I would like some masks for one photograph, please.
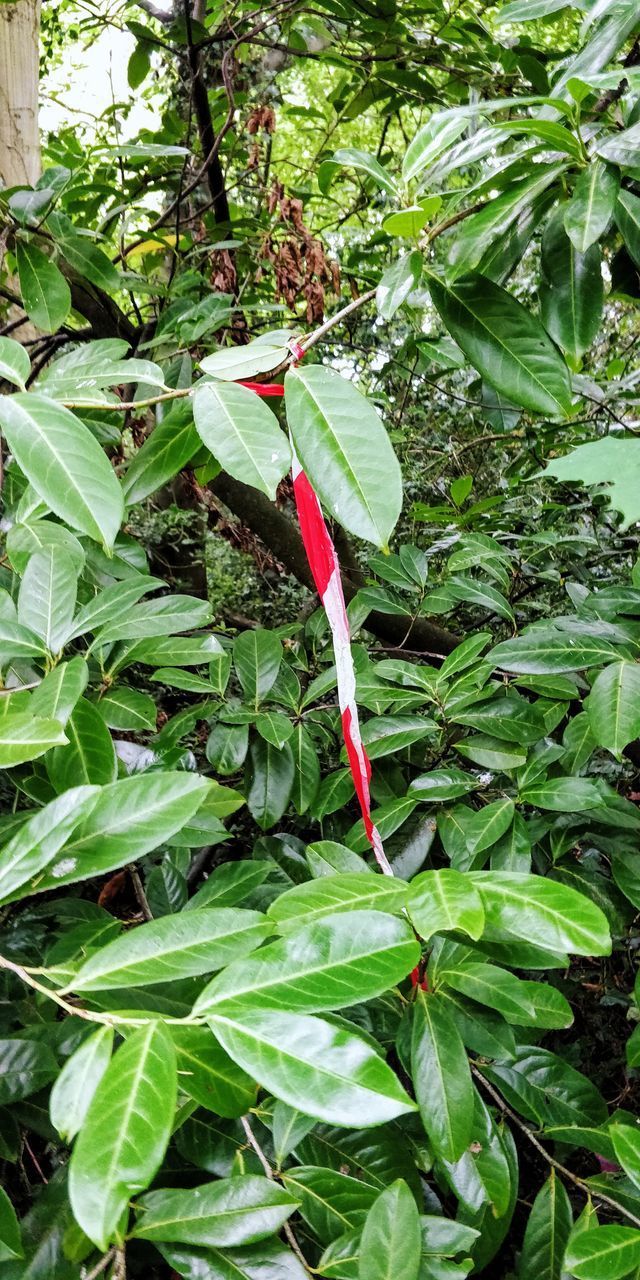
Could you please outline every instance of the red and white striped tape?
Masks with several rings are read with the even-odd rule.
[[[327,615],[332,635],[337,678],[337,688],[343,735],[349,764],[364,823],[365,832],[382,872],[387,875],[394,875],[386,856],[380,834],[371,817],[370,789],[371,765],[361,737],[356,699],[356,680],[351,650],[349,626],[337,554],[324,519],[318,498],[300,464],[292,445],[292,473],[295,501],[303,543],[315,585]],[[273,383],[240,382],[240,384],[262,396],[284,395],[284,385]],[[303,357],[304,349],[297,343],[292,343],[291,348],[296,361]]]

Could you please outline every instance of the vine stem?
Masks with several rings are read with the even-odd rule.
[[[36,991],[52,1000],[68,1015],[80,1018],[91,1022],[116,1028],[121,1025],[139,1027],[146,1026],[157,1019],[145,1018],[134,1018],[88,1010],[70,1003],[62,995],[38,981],[28,969],[0,955],[0,968],[11,972]],[[170,1025],[204,1025],[204,1019],[187,1018],[169,1018],[164,1021]]]
[[[248,1144],[253,1150],[258,1158],[267,1178],[272,1181],[276,1181],[274,1172],[266,1155],[255,1136],[248,1116],[242,1116],[241,1121]],[[289,1223],[285,1221],[283,1229],[292,1250],[295,1254],[307,1273],[311,1274],[311,1269],[303,1254]]]
[[[506,1102],[499,1092],[485,1077],[476,1065],[471,1063],[472,1074],[480,1081],[483,1087],[500,1109],[527,1138],[544,1160],[563,1177],[577,1187],[585,1196],[599,1200],[608,1205],[619,1215],[624,1216],[640,1229],[640,1219],[616,1200],[605,1193],[590,1187],[586,1181],[568,1169],[554,1157],[550,1155],[536,1136]]]

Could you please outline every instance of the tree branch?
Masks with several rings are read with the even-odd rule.
[[[219,156],[219,143],[216,147],[216,138],[207,91],[202,75],[201,55],[192,40],[191,9],[191,0],[184,0],[184,11],[187,37],[188,57],[192,80],[192,97],[198,128],[202,152],[206,159],[203,168],[211,198],[214,217],[217,224],[226,224],[230,222],[230,213],[223,171]]]

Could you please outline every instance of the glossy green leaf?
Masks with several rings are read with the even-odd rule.
[[[470,1140],[473,1117],[474,1091],[466,1052],[456,1025],[443,1002],[435,995],[420,992],[413,1011],[411,1050],[411,1074],[423,1124],[436,1153],[448,1161],[456,1161],[461,1157]]]
[[[105,724],[113,729],[137,732],[156,730],[157,708],[152,696],[139,690],[120,686],[115,686],[102,696],[96,705],[97,709]]]
[[[573,1216],[570,1202],[561,1180],[553,1169],[549,1177],[535,1198],[527,1223],[519,1265],[519,1280],[561,1280],[564,1273],[563,1260],[573,1223]]]
[[[58,663],[44,678],[32,694],[30,707],[34,715],[54,718],[65,726],[87,684],[89,674],[87,662],[80,654],[66,662]]]
[[[11,895],[52,861],[64,846],[73,832],[86,818],[96,804],[99,794],[99,787],[72,787],[43,808],[35,811],[3,847],[0,852],[0,901]]]
[[[20,1227],[12,1204],[5,1190],[0,1187],[0,1262],[11,1261],[25,1257],[22,1246]]]
[[[71,559],[63,550],[50,548],[31,557],[22,579],[18,601],[18,619],[21,624],[36,632],[50,652],[57,653],[65,642],[75,610],[77,583],[77,572]]]
[[[535,1022],[534,1009],[527,990],[515,975],[494,965],[471,961],[463,961],[457,966],[444,964],[438,976],[455,989],[482,1006],[494,1009],[501,1014],[508,1022],[527,1025]]]
[[[359,1280],[392,1280],[400,1274],[404,1280],[418,1280],[420,1270],[421,1244],[420,1222],[415,1199],[406,1182],[398,1180],[381,1193],[369,1211],[363,1228],[359,1259]]]
[[[210,1182],[192,1190],[162,1190],[151,1192],[138,1202],[141,1213],[134,1231],[136,1237],[149,1240],[174,1241],[211,1246],[235,1246],[257,1242],[279,1231],[296,1207],[296,1201],[283,1187],[264,1177],[247,1175]]]
[[[170,1035],[161,1022],[154,1022],[133,1032],[113,1057],[95,1092],[73,1151],[69,1168],[69,1196],[75,1217],[85,1233],[99,1249],[106,1250],[111,1239],[120,1232],[129,1199],[150,1184],[161,1163],[170,1137],[176,1099],[176,1058]]]
[[[100,289],[112,292],[122,286],[121,276],[105,252],[92,237],[78,233],[69,219],[57,212],[49,215],[47,224],[65,259],[73,269]]]
[[[19,240],[16,246],[16,258],[20,288],[25,310],[33,324],[46,333],[53,333],[66,321],[71,305],[70,287],[56,264],[48,258],[30,241]]]
[[[120,640],[141,639],[162,636],[206,626],[211,618],[211,609],[208,602],[188,595],[167,595],[142,602],[130,608],[120,620],[114,620],[101,626],[96,638],[96,644],[110,644]]]
[[[277,897],[268,910],[268,914],[275,922],[280,932],[287,932],[327,916],[342,912],[378,910],[395,914],[401,913],[407,901],[408,887],[406,883],[396,878],[384,877],[372,872],[365,874],[347,872],[296,886]]]
[[[291,796],[291,801],[298,814],[306,813],[316,798],[320,785],[320,762],[313,738],[302,721],[294,725],[290,741],[294,764],[294,778]]]
[[[177,1057],[178,1087],[201,1106],[221,1116],[231,1118],[242,1116],[256,1103],[256,1084],[230,1058],[207,1027],[191,1026],[171,1026],[171,1034]]]
[[[483,1069],[505,1097],[521,1114],[543,1126],[560,1124],[595,1125],[603,1124],[607,1115],[606,1104],[595,1086],[589,1079],[558,1056],[540,1047],[523,1045],[510,1058]]]
[[[255,392],[230,382],[200,384],[196,391],[193,400],[194,421],[200,438],[223,468],[236,479],[258,489],[270,498],[275,500],[277,486],[291,466],[291,452],[289,444],[273,413]]]
[[[636,266],[640,265],[640,197],[628,190],[624,189],[619,193],[615,207],[615,220],[629,254]]]
[[[328,162],[332,165],[353,168],[371,178],[377,186],[392,196],[398,196],[397,188],[393,179],[386,170],[374,156],[362,150],[352,147],[344,147],[336,151]]]
[[[315,365],[288,371],[285,381],[285,397],[288,422],[295,448],[306,474],[328,512],[351,533],[381,547],[386,546],[400,513],[402,502],[402,481],[399,466],[384,427],[374,408],[351,383],[330,367]]]
[[[62,857],[31,882],[30,892],[39,892],[102,874],[133,861],[155,848],[181,828],[197,811],[207,791],[206,779],[184,773],[166,771],[125,778],[103,787],[91,812],[82,822],[64,848]]]
[[[594,782],[587,779],[574,777],[561,777],[546,780],[524,788],[520,794],[520,800],[524,803],[552,811],[574,813],[595,808],[602,804],[602,797]]]
[[[640,1264],[640,1230],[628,1226],[607,1225],[580,1232],[572,1237],[568,1245],[564,1260],[564,1266],[576,1280],[619,1280],[630,1275]]]
[[[246,698],[257,708],[272,688],[280,670],[283,654],[281,641],[274,632],[261,628],[241,632],[233,643],[233,658],[235,667]]]
[[[343,1008],[380,995],[404,979],[419,960],[420,949],[408,924],[398,918],[365,911],[339,914],[307,925],[264,948],[248,961],[238,960],[210,982],[196,1001],[194,1012],[199,1014],[236,1008],[239,1004],[252,1005],[255,991],[260,989],[260,1007],[314,1013]]]
[[[402,167],[403,181],[408,182],[418,176],[452,145],[469,124],[463,113],[457,114],[437,111],[416,134],[410,143],[404,157]]]
[[[640,518],[640,504],[638,485],[640,474],[640,441],[609,436],[591,443],[580,445],[566,455],[547,464],[545,474],[564,482],[579,482],[589,486],[598,486],[613,508],[622,513],[621,533]],[[580,638],[575,641],[578,645],[607,648],[606,642]],[[568,667],[556,667],[555,670],[568,670]],[[582,665],[600,665],[595,663]]]
[[[114,782],[117,776],[117,760],[113,741],[103,718],[95,705],[82,697],[77,702],[65,727],[68,742],[66,746],[56,748],[47,761],[47,771],[54,787],[59,793],[74,784],[103,785]]]
[[[49,750],[68,741],[62,725],[57,720],[35,717],[26,712],[7,715],[0,722],[0,768],[11,768],[40,756]]]
[[[278,340],[277,334],[272,336],[267,334],[245,345],[233,346],[219,350],[202,360],[200,366],[205,373],[218,380],[232,383],[244,378],[251,378],[256,374],[269,372],[283,363],[290,355],[288,347]]]
[[[481,936],[484,924],[484,910],[479,893],[464,875],[451,868],[422,872],[411,883],[408,904],[409,916],[421,938],[427,940],[435,933],[453,930],[463,932],[475,940]]]
[[[37,1092],[52,1080],[58,1074],[58,1065],[50,1048],[42,1042],[18,1037],[0,1039],[0,1106],[12,1103]]]
[[[386,320],[390,320],[411,292],[419,283],[422,272],[422,255],[416,251],[398,258],[384,273],[377,288],[376,295],[376,301],[379,313]]]
[[[437,769],[413,779],[409,787],[409,793],[418,799],[429,802],[444,801],[458,797],[474,790],[477,784],[475,779],[458,769],[452,767],[447,769]]]
[[[485,912],[484,938],[500,941],[520,937],[548,950],[586,955],[609,955],[611,944],[606,918],[597,906],[576,890],[545,877],[514,872],[480,872],[468,873],[482,900]]]
[[[182,411],[179,418],[175,410],[156,425],[154,429],[134,455],[123,478],[122,485],[124,498],[128,506],[143,501],[179,472],[189,463],[201,447],[201,442],[190,412]]]
[[[214,1033],[231,1057],[265,1088],[293,1107],[330,1124],[371,1127],[416,1108],[391,1069],[366,1040],[351,1032],[313,1016],[254,1007],[245,1014],[211,1015],[210,1024]]]
[[[601,325],[604,298],[600,248],[593,243],[584,253],[577,250],[565,230],[562,212],[560,208],[547,224],[542,241],[542,277],[540,289],[541,316],[547,331],[561,349],[575,361],[579,360],[596,339]]]
[[[247,794],[247,805],[253,817],[262,830],[266,830],[277,822],[286,810],[290,798],[294,780],[294,762],[289,742],[280,750],[257,736],[251,744],[249,754],[249,782]]]
[[[626,661],[622,661],[606,667],[596,676],[586,705],[591,733],[596,742],[610,751],[619,759],[628,743],[640,736],[640,665]]]
[[[500,644],[491,651],[489,657],[494,666],[518,674],[553,674],[578,671],[610,662],[618,655],[614,646],[607,640],[558,632],[531,632]]]
[[[112,548],[123,517],[123,502],[121,489],[111,465],[90,430],[68,408],[30,392],[2,398],[0,405],[0,426],[19,465],[34,488],[55,514],[71,526]]]
[[[614,212],[620,184],[618,174],[597,158],[580,174],[570,201],[563,206],[565,230],[578,254],[584,254],[605,232]]]
[[[299,1202],[299,1213],[305,1222],[323,1243],[341,1236],[348,1229],[354,1229],[363,1225],[368,1211],[377,1198],[377,1189],[369,1183],[366,1177],[355,1178],[344,1171],[337,1171],[320,1166],[304,1165],[285,1172],[285,1183],[290,1192]]]
[[[628,1124],[612,1124],[609,1128],[609,1135],[612,1140],[616,1159],[624,1171],[636,1186],[640,1187],[640,1132]]]
[[[256,948],[273,929],[261,913],[234,908],[202,909],[150,921],[118,938],[90,956],[74,977],[71,985],[74,990],[107,990],[119,987],[169,982],[210,972],[223,967],[239,956]]]
[[[553,417],[566,417],[571,405],[571,391],[566,366],[538,320],[513,297],[499,286],[481,275],[470,275],[447,287],[434,276],[429,277],[429,286],[433,302],[447,328],[472,364],[491,386],[503,394],[513,403],[535,412]]]
[[[94,1094],[108,1067],[112,1053],[114,1033],[112,1028],[104,1025],[91,1034],[70,1057],[65,1064],[52,1089],[49,1104],[51,1121],[65,1141],[70,1142],[82,1127]]]
[[[10,338],[2,337],[0,341],[0,378],[18,386],[20,390],[26,391],[25,384],[31,369],[31,363],[28,352],[17,342]]]

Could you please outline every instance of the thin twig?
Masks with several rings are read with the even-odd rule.
[[[607,1194],[589,1186],[586,1181],[568,1169],[556,1159],[548,1153],[537,1137],[505,1101],[497,1090],[484,1076],[473,1062],[470,1069],[500,1109],[517,1127],[527,1138],[544,1160],[560,1174],[578,1188],[585,1196],[602,1201],[633,1223],[636,1227],[640,1227],[640,1219]]]
[[[83,1275],[82,1280],[96,1280],[107,1268],[115,1256],[116,1250],[113,1246],[99,1261],[90,1272]]]
[[[141,911],[146,921],[152,921],[154,918],[146,894],[142,881],[136,866],[132,863],[128,868],[134,889],[135,895]]]
[[[116,1027],[123,1025],[140,1027],[145,1026],[156,1019],[146,1018],[136,1018],[121,1016],[116,1013],[101,1013],[96,1011],[88,1010],[70,1003],[61,994],[41,983],[27,969],[3,956],[0,956],[0,969],[8,970],[40,994],[49,998],[70,1016],[77,1017],[98,1024]],[[194,1020],[190,1018],[181,1019],[169,1018],[166,1023],[173,1025],[194,1024],[203,1020]],[[72,990],[72,986],[63,990]]]
[[[266,1155],[257,1140],[247,1116],[242,1116],[241,1121],[248,1143],[258,1158],[268,1180],[276,1181],[275,1175]],[[292,1250],[307,1272],[311,1272],[310,1266],[305,1258],[289,1223],[285,1221],[283,1229]]]

